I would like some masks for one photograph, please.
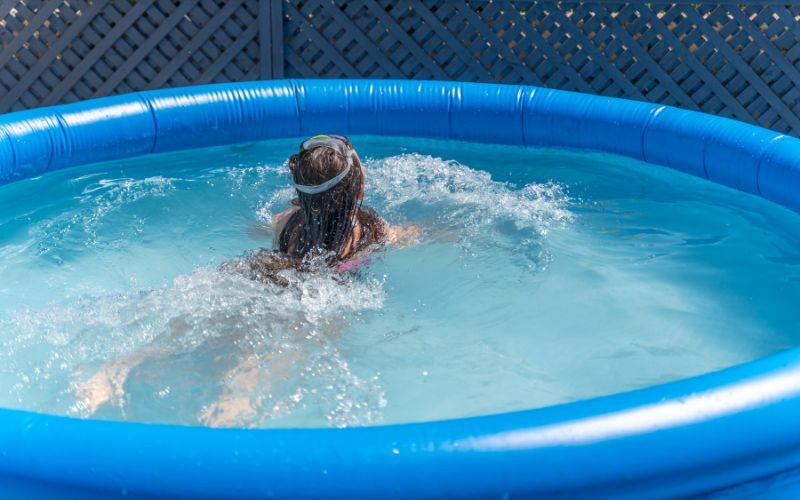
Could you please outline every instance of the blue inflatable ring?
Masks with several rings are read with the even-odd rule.
[[[740,485],[734,491],[757,491],[791,483],[800,465],[800,348],[726,370],[647,389],[547,408],[472,418],[415,424],[339,429],[245,430],[154,425],[74,419],[12,410],[0,410],[0,493],[86,497],[90,494],[126,493],[185,497],[372,498],[516,496],[670,497],[708,493]],[[607,151],[684,171],[800,210],[800,140],[732,120],[658,105],[532,87],[465,83],[375,80],[289,80],[193,87],[130,94],[0,116],[0,183],[75,165],[174,150],[277,138],[302,137],[329,132],[438,138],[529,146],[543,145]]]

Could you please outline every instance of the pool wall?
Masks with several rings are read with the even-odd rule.
[[[0,495],[86,495],[92,492],[204,497],[406,498],[410,497],[583,495],[625,497],[697,495],[727,489],[729,494],[800,493],[800,348],[719,372],[627,393],[541,409],[440,422],[347,429],[262,430],[215,429],[71,419],[13,410],[0,410]],[[323,133],[368,134],[437,138],[528,146],[551,146],[605,151],[676,169],[800,210],[800,140],[732,120],[657,105],[532,87],[433,81],[351,80],[289,80],[185,88],[138,93],[0,116],[0,183],[37,176],[55,169],[158,152]]]

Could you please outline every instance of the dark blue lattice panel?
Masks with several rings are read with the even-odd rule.
[[[474,0],[467,2],[423,0],[0,0],[0,112],[144,89],[205,83],[288,77],[437,79],[530,84],[656,102],[738,118],[781,131],[800,135],[800,3],[776,0],[697,2],[550,1]]]
[[[284,72],[293,77],[351,77],[440,79],[531,84],[662,103],[733,117],[785,132],[800,134],[800,6],[780,1],[698,3],[694,2],[576,2],[488,0],[453,2],[426,0],[375,1],[311,0],[302,2],[284,1]]]

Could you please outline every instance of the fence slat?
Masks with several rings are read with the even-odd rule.
[[[697,105],[685,91],[678,86],[664,70],[640,44],[633,40],[629,33],[619,24],[615,16],[610,15],[605,11],[602,12],[603,19],[623,41],[623,42],[639,60],[643,62],[647,68],[648,73],[668,90],[671,95],[675,98],[680,106],[689,109],[695,110],[699,109]]]
[[[534,81],[536,77],[532,70],[522,63],[516,55],[508,48],[506,44],[473,10],[469,5],[460,5],[459,10],[472,25],[490,42],[500,56],[502,56],[512,67],[514,71],[527,81]]]
[[[602,61],[606,59],[599,51],[593,42],[586,37],[580,28],[575,25],[570,18],[566,16],[562,10],[558,9],[553,9],[550,15],[560,22],[563,29],[568,25],[567,31],[573,34],[573,39],[579,43],[585,52],[588,52],[589,56],[594,58],[598,61]],[[607,64],[604,69],[606,74],[620,86],[625,91],[625,95],[630,96],[631,98],[644,100],[642,93],[632,84],[625,77],[613,64]]]
[[[29,68],[22,78],[0,100],[0,112],[11,109],[12,104],[21,96],[50,65],[54,59],[58,57],[68,44],[98,13],[103,5],[99,1],[89,6],[88,10],[82,13],[78,20],[67,29],[48,50],[45,55],[39,58],[33,66]]]
[[[274,71],[273,54],[271,45],[275,42],[272,32],[274,25],[272,21],[273,13],[273,0],[259,0],[258,23],[259,27],[260,75],[262,79],[270,79],[275,78]]]
[[[390,59],[383,54],[363,32],[346,16],[337,8],[331,8],[329,11],[333,19],[338,23],[336,26],[345,30],[358,41],[361,48],[367,52],[371,57],[370,61],[382,67],[391,78],[403,78],[404,76],[401,70],[394,65]]]
[[[237,9],[241,7],[243,0],[228,0],[220,10],[194,35],[189,43],[181,49],[181,50],[166,66],[161,69],[155,77],[146,84],[145,89],[156,89],[162,87],[187,60],[192,56],[193,52],[199,49],[215,32]]]
[[[47,18],[63,0],[48,0],[42,7],[27,23],[25,27],[14,40],[0,51],[0,66],[6,65],[15,53],[26,43],[31,39]]]
[[[224,70],[226,65],[240,52],[243,47],[255,38],[258,33],[258,26],[254,23],[249,26],[244,32],[239,35],[235,43],[229,46],[221,55],[194,83],[201,84],[210,83],[220,72]]]
[[[290,18],[297,23],[300,32],[308,38],[311,42],[315,44],[315,47],[323,52],[327,58],[327,62],[335,66],[342,72],[342,76],[349,78],[357,78],[362,75],[344,58],[339,56],[338,50],[312,26],[306,22],[302,15],[297,10],[289,8],[287,12]],[[314,73],[304,76],[313,77]]]
[[[271,26],[270,31],[271,37],[269,41],[271,48],[271,56],[272,78],[279,79],[284,78],[284,31],[283,27],[284,23],[283,0],[270,0],[271,8],[269,22]]]
[[[195,2],[191,0],[184,0],[179,5],[166,19],[161,22],[156,30],[148,36],[147,40],[126,60],[127,64],[121,67],[111,75],[95,93],[95,97],[98,97],[110,94],[113,90],[129,73],[135,69],[136,65],[155,49],[158,44],[175,26],[193,6]]]
[[[584,92],[592,93],[593,89],[573,67],[568,64],[564,64],[560,69],[559,73],[569,80],[569,89]],[[535,29],[531,29],[527,38],[531,39],[537,48],[541,49],[548,58],[552,61],[559,61],[563,59],[558,53],[542,35]],[[528,24],[517,11],[512,11],[511,14],[516,21],[521,24]]]
[[[800,119],[792,113],[780,99],[742,59],[734,52],[717,31],[713,30],[694,9],[688,9],[688,16],[695,21],[698,27],[710,41],[714,40],[715,48],[721,52],[732,66],[758,91],[762,98],[766,100],[774,110],[786,120],[794,130],[800,130]]]
[[[405,48],[417,58],[417,62],[428,69],[435,78],[445,80],[449,79],[446,73],[439,67],[432,62],[424,50],[386,13],[385,9],[375,2],[365,2],[368,10],[375,18],[376,20],[381,22],[385,28],[389,30]],[[406,75],[407,78],[413,78],[413,75]]]
[[[415,12],[419,14],[424,22],[428,24],[435,33],[446,43],[448,48],[453,51],[463,64],[471,68],[476,75],[480,75],[482,80],[491,81],[492,74],[483,67],[468,53],[459,40],[458,40],[446,29],[442,25],[425,5],[421,0],[412,0],[410,3]]]
[[[4,0],[0,5],[0,18],[4,18],[8,15],[18,2],[18,0]]]
[[[648,17],[651,23],[651,27],[665,38],[682,59],[688,70],[696,74],[717,96],[723,96],[735,115],[741,119],[746,119],[749,115],[747,111],[736,99],[716,78],[690,50],[665,26],[654,12],[648,12]]]
[[[769,56],[774,64],[797,86],[800,86],[800,72],[784,55],[781,51],[777,49],[761,30],[757,29],[755,25],[749,21],[739,9],[731,9],[732,16],[738,21],[740,26],[749,34],[755,44]]]
[[[50,95],[43,100],[42,105],[46,106],[56,104],[77,82],[86,72],[90,68],[95,64],[128,29],[153,3],[153,0],[140,0],[134,6],[93,48],[70,73],[62,82],[51,91]]]

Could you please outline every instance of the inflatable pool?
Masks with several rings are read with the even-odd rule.
[[[112,494],[199,497],[355,498],[580,496],[665,497],[719,493],[723,495],[798,495],[800,486],[800,348],[715,373],[626,393],[536,410],[428,423],[338,429],[238,430],[81,420],[13,410],[0,410],[0,496],[44,496],[84,498]],[[550,146],[604,151],[683,171],[800,210],[800,140],[732,120],[656,105],[531,87],[450,82],[297,80],[206,86],[139,93],[0,116],[0,183],[36,176],[55,169],[160,152],[278,138],[299,137],[328,132],[437,138],[528,146]]]

